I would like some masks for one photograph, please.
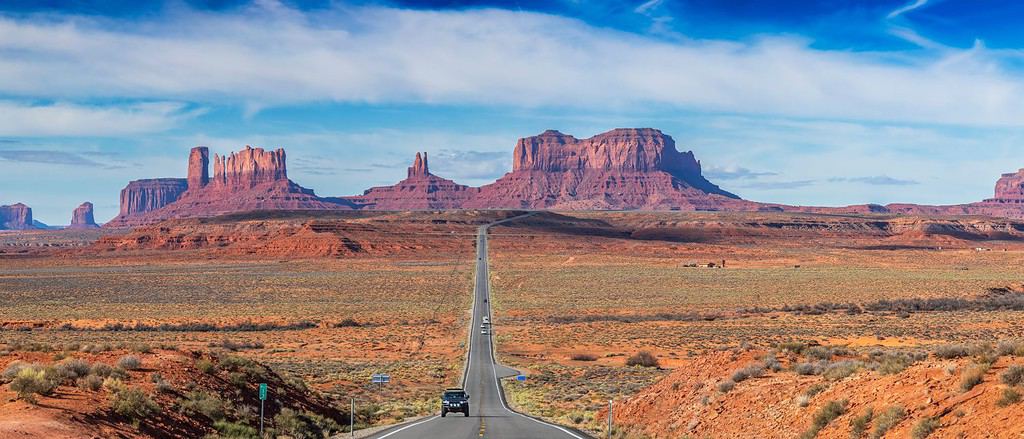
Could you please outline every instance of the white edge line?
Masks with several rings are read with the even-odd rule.
[[[439,417],[438,415],[433,415],[435,416],[429,418],[403,427],[395,430],[384,435],[378,437],[378,439],[383,439],[393,435],[409,428],[431,421]]]
[[[509,412],[530,420],[542,425],[557,429],[570,436],[577,439],[586,439],[573,433],[564,427],[534,418],[523,414],[511,409],[506,403],[504,393],[502,390],[496,370],[496,360],[494,350],[493,338],[492,334],[488,334],[487,340],[490,354],[492,361],[492,373],[497,392],[499,397],[499,401],[504,409]],[[488,270],[487,277],[488,289],[488,297],[490,292],[489,265],[489,253],[487,262]],[[486,238],[486,233],[490,231],[485,229],[485,240]],[[488,229],[492,226],[498,223],[489,225]],[[526,217],[532,214],[521,215]]]

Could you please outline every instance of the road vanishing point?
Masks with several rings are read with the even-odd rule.
[[[475,439],[484,438],[507,439],[540,439],[545,438],[568,439],[584,439],[590,437],[574,429],[546,422],[514,411],[507,405],[501,385],[500,378],[516,375],[518,371],[496,364],[492,341],[493,330],[484,335],[479,332],[485,316],[490,317],[488,254],[488,229],[493,226],[525,217],[532,214],[525,214],[478,227],[473,309],[469,328],[470,336],[466,367],[463,376],[463,387],[470,396],[470,414],[467,418],[461,413],[451,413],[442,419],[438,414],[414,422],[393,426],[369,437],[376,439]],[[439,413],[441,392],[439,388],[437,407]]]

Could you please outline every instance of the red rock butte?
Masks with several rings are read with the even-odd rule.
[[[0,206],[0,230],[16,230],[29,229],[34,227],[32,213],[32,209],[26,205],[21,203],[17,203],[12,205],[6,205]]]
[[[189,156],[187,178],[132,181],[122,192],[121,214],[105,225],[109,227],[133,226],[153,223],[172,218],[205,217],[229,213],[257,210],[328,210],[352,208],[343,200],[327,200],[317,197],[313,190],[301,187],[287,178],[284,149],[268,151],[250,146],[226,156],[214,155],[214,171],[212,179],[208,177],[209,152],[207,147],[200,146],[192,149]]]
[[[482,187],[479,195],[464,206],[472,208],[603,209],[665,209],[694,210],[751,209],[755,207],[708,181],[701,175],[701,165],[690,151],[682,153],[677,150],[674,140],[657,129],[617,129],[582,140],[551,129],[537,136],[520,139],[514,150],[512,171],[491,184]]]
[[[362,196],[344,197],[358,208],[380,210],[413,210],[436,209],[454,209],[461,208],[470,199],[478,193],[478,189],[458,184],[451,180],[442,178],[430,173],[426,152],[416,154],[413,164],[407,170],[407,178],[391,186],[376,187],[366,190]]]
[[[652,128],[619,128],[583,140],[554,130],[518,140],[513,151],[511,171],[492,183],[479,187],[466,186],[430,173],[427,153],[417,153],[404,179],[393,185],[368,188],[362,195],[324,198],[288,179],[284,149],[269,151],[249,146],[225,156],[214,154],[212,179],[209,173],[209,149],[199,146],[190,151],[186,178],[165,178],[133,181],[121,192],[121,212],[108,226],[130,226],[152,223],[171,218],[202,217],[253,210],[327,210],[350,209],[394,210],[506,208],[510,209],[744,211],[770,211],[863,214],[983,215],[1024,218],[1024,170],[1003,175],[996,184],[995,197],[974,203],[940,206],[895,203],[887,205],[868,204],[839,207],[793,206],[743,200],[706,179],[692,151],[679,152],[672,137]]]
[[[84,202],[75,209],[72,214],[72,219],[68,228],[73,229],[86,229],[99,227],[94,220],[94,205],[90,202]]]

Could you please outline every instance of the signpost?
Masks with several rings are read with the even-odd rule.
[[[524,375],[517,375],[516,377],[516,381],[523,382],[527,381],[526,380],[526,376]]]
[[[379,390],[382,390],[382,386],[390,382],[390,375],[386,374],[381,374],[373,374],[371,380],[372,384],[378,384]]]
[[[260,436],[263,437],[264,425],[264,402],[267,396],[268,385],[265,383],[260,383],[259,388],[259,398],[261,403],[260,410]]]

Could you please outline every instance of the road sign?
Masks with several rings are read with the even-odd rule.
[[[526,381],[526,376],[524,375],[517,375],[516,378],[517,381],[524,382]]]
[[[263,437],[264,421],[264,402],[267,396],[268,385],[265,383],[259,383],[259,400],[261,401],[260,406],[260,436]]]
[[[386,374],[374,374],[372,377],[372,383],[378,384],[382,384],[389,383],[390,381],[390,375]]]

